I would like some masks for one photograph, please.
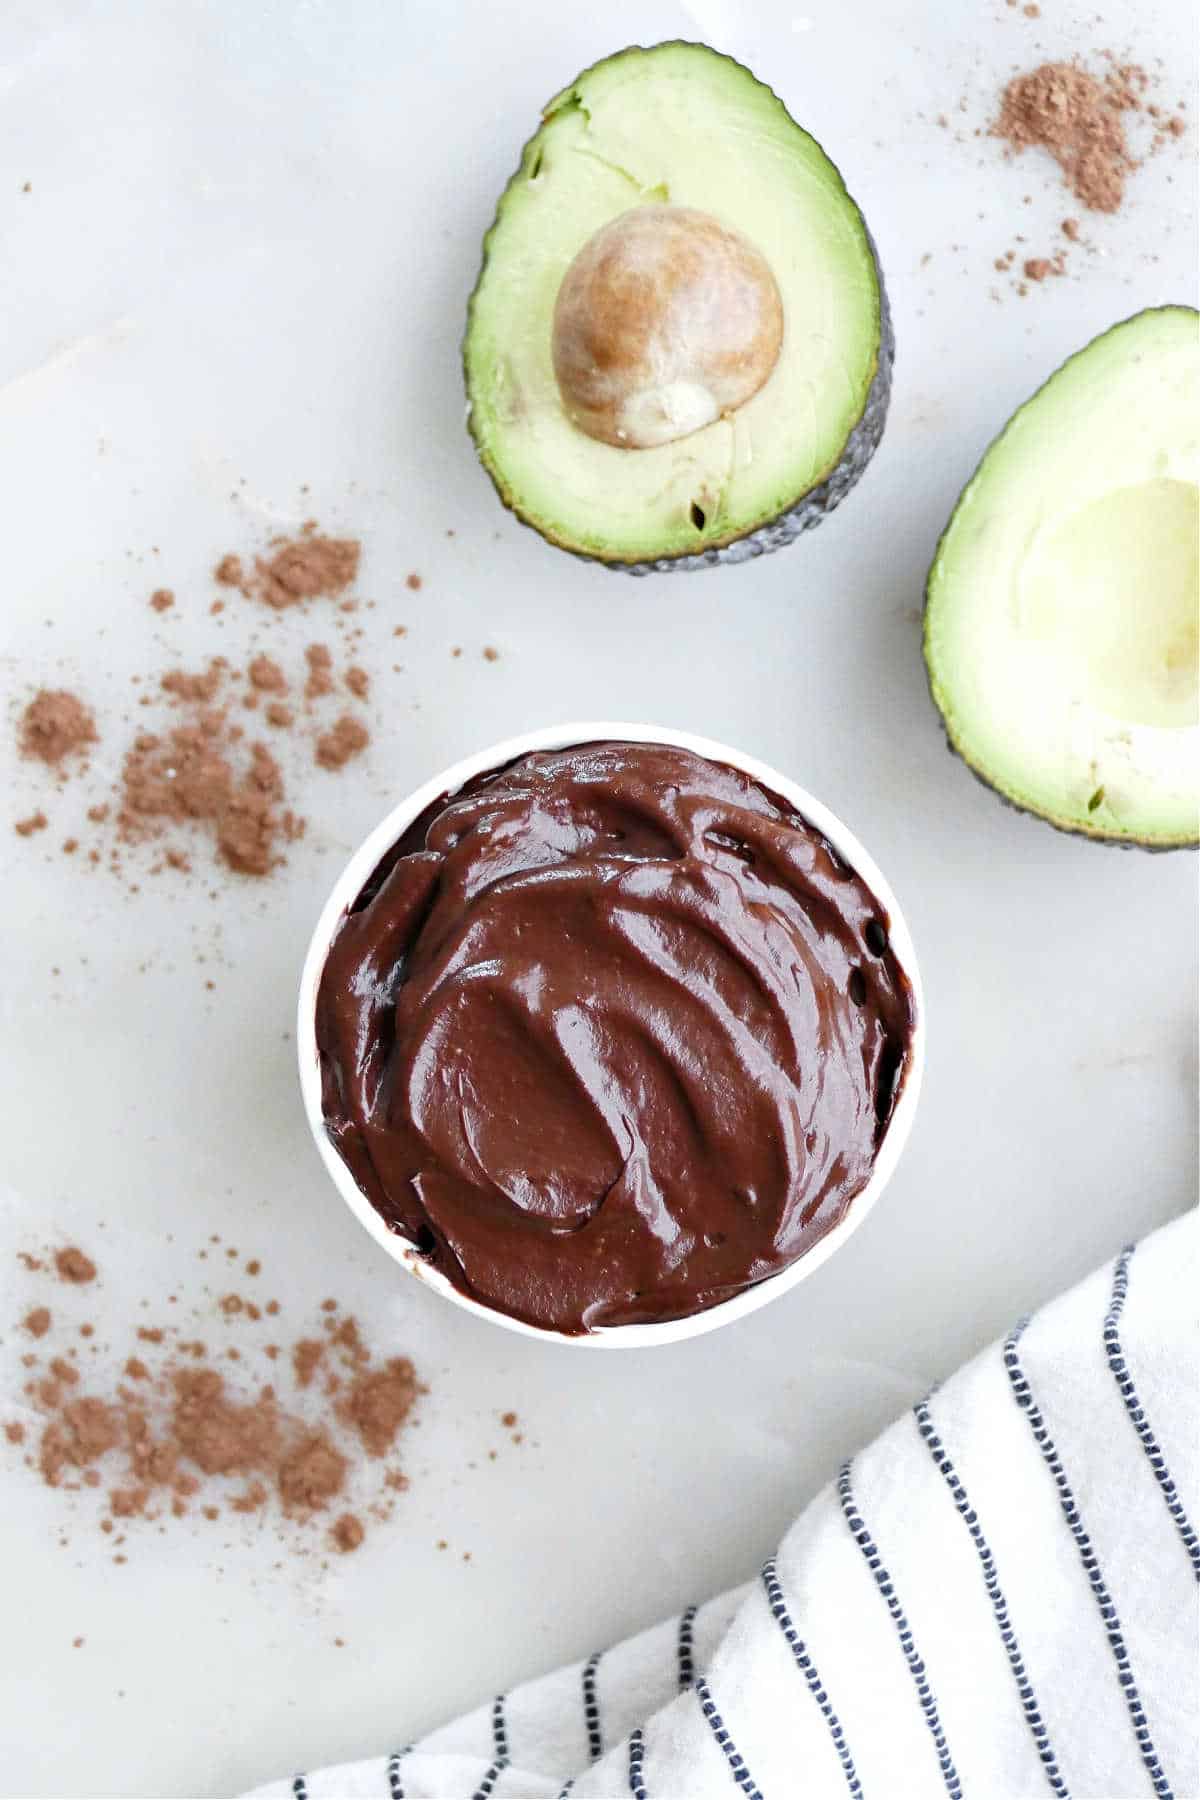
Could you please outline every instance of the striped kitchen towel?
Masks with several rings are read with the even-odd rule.
[[[474,1713],[391,1755],[283,1780],[258,1792],[262,1800],[593,1800],[632,1795],[637,1800],[904,1800],[1010,1800],[1010,1796],[1195,1797],[1200,1791],[1197,1763],[1198,1436],[1197,1425],[1197,1217],[1165,1227],[1028,1320],[931,1394],[839,1472],[798,1520],[755,1580],[609,1651],[496,1698]]]

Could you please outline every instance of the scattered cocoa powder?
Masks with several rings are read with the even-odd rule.
[[[500,653],[494,646],[486,645],[482,652],[484,660],[494,663],[499,660]]]
[[[267,1488],[259,1481],[254,1481],[239,1495],[234,1496],[230,1504],[234,1513],[247,1514],[259,1510],[265,1505],[269,1496]]]
[[[511,1410],[502,1414],[500,1421],[505,1427],[510,1429],[516,1425],[518,1421],[518,1416],[516,1412]]]
[[[278,611],[310,599],[341,596],[351,585],[358,574],[361,546],[357,540],[333,538],[320,534],[310,521],[295,538],[277,541],[270,558],[257,558],[251,590],[256,597]]]
[[[346,1458],[335,1446],[325,1431],[309,1433],[279,1464],[277,1472],[278,1489],[285,1509],[321,1509],[343,1490],[349,1465]]]
[[[337,1549],[343,1553],[349,1553],[360,1547],[365,1537],[365,1530],[360,1520],[352,1514],[343,1514],[336,1522],[331,1532]]]
[[[133,676],[137,708],[170,707],[163,721],[144,716],[119,749],[115,805],[100,801],[86,808],[89,824],[109,827],[108,854],[74,834],[63,839],[64,854],[80,849],[79,865],[89,872],[104,863],[123,880],[131,852],[152,845],[149,873],[190,872],[191,862],[179,834],[207,837],[218,861],[240,874],[262,878],[283,863],[282,847],[303,837],[307,821],[287,803],[282,762],[264,743],[248,741],[245,711],[259,709],[273,736],[298,730],[317,742],[317,763],[328,769],[342,769],[364,746],[363,729],[337,720],[329,731],[315,720],[302,722],[285,698],[293,684],[280,660],[260,649],[248,655],[244,670],[216,654],[192,668],[172,667],[150,677]],[[356,540],[323,534],[313,519],[291,536],[276,538],[259,557],[229,553],[217,562],[213,578],[276,611],[325,596],[336,600],[339,615],[359,606],[347,593],[358,573],[361,548]],[[64,775],[70,757],[98,741],[95,719],[80,697],[60,688],[35,693],[18,724],[19,749]],[[336,693],[332,652],[324,645],[310,647],[303,689],[307,701],[316,703]],[[13,821],[15,833],[26,839],[49,826],[46,808]],[[366,699],[370,685],[366,667],[355,661],[346,672],[346,684],[357,699]],[[161,615],[176,604],[176,591],[163,585],[150,593],[150,608]],[[352,645],[363,633],[338,619],[337,628]]]
[[[348,1353],[342,1360],[347,1367],[353,1368],[370,1361],[370,1354],[363,1343],[356,1320],[350,1315],[335,1324],[332,1320],[326,1320],[326,1329],[330,1331],[332,1344]]]
[[[324,644],[312,644],[305,650],[305,657],[308,667],[308,675],[305,688],[305,696],[309,701],[325,697],[334,691],[332,668],[333,661],[331,651]]]
[[[274,1397],[266,1390],[254,1403],[242,1404],[228,1400],[223,1376],[213,1369],[179,1369],[174,1374],[175,1402],[171,1418],[172,1436],[181,1454],[197,1465],[205,1475],[243,1474],[268,1467],[278,1454],[282,1426]]]
[[[230,867],[239,872],[259,876],[267,874],[277,860],[275,845],[278,835],[288,829],[274,809],[283,796],[283,782],[279,764],[265,745],[256,743],[251,746],[249,767],[217,822],[217,840],[219,852]]]
[[[407,574],[405,586],[412,591],[419,591],[422,586],[422,577],[415,572]]]
[[[121,1421],[117,1407],[94,1396],[84,1396],[59,1405],[56,1415],[43,1431],[39,1453],[38,1466],[47,1485],[58,1486],[65,1467],[83,1468],[97,1461],[117,1446],[121,1438]]]
[[[311,1384],[317,1366],[325,1353],[325,1344],[317,1339],[300,1339],[293,1348],[292,1357],[296,1382],[299,1387],[306,1388]]]
[[[71,1284],[80,1285],[89,1283],[95,1279],[97,1271],[95,1263],[80,1249],[72,1246],[61,1249],[55,1253],[54,1262],[56,1271],[61,1279]]]
[[[213,700],[223,683],[228,666],[223,656],[211,659],[206,669],[195,673],[189,673],[181,669],[170,670],[162,675],[160,682],[163,691],[180,701],[193,704],[207,704]]]
[[[1099,56],[1099,73],[1076,60],[1047,63],[1013,77],[1004,89],[988,134],[1004,141],[1011,156],[1032,147],[1042,149],[1057,162],[1063,181],[1079,202],[1093,212],[1112,214],[1122,208],[1128,179],[1146,157],[1165,148],[1187,128],[1183,119],[1166,121],[1162,109],[1147,98],[1148,92],[1162,77],[1105,49]],[[1068,249],[1061,244],[1057,250],[1038,255],[1012,248],[993,264],[1002,273],[1019,264],[1010,285],[1023,297],[1050,276],[1066,275]],[[1061,234],[1070,246],[1081,242],[1081,221],[1073,215],[1060,221]],[[1147,124],[1138,137],[1135,121]],[[1025,246],[1026,238],[1017,234],[1016,245]],[[1025,7],[1027,17],[1037,12]]]
[[[156,1325],[137,1325],[130,1336],[157,1353],[153,1364],[127,1350],[106,1380],[83,1374],[76,1363],[56,1354],[27,1384],[26,1395],[44,1415],[32,1461],[46,1485],[65,1491],[107,1490],[101,1530],[111,1538],[115,1519],[124,1527],[146,1518],[164,1524],[187,1516],[192,1497],[201,1499],[200,1516],[215,1521],[224,1507],[235,1516],[263,1512],[275,1496],[278,1512],[298,1529],[344,1494],[358,1459],[375,1460],[392,1450],[422,1388],[408,1359],[395,1357],[375,1368],[357,1323],[330,1301],[325,1316],[328,1337],[301,1337],[291,1348],[290,1363],[301,1411],[282,1400],[272,1382],[255,1388],[252,1361],[260,1355],[277,1369],[278,1346],[248,1346],[239,1365],[240,1392],[230,1387],[223,1373],[203,1363],[204,1344]],[[336,1355],[354,1377],[336,1402],[312,1380],[318,1363]],[[364,1519],[347,1511],[332,1526],[334,1546],[347,1554],[365,1541]],[[229,1293],[218,1303],[228,1317],[261,1320],[263,1309]],[[81,1250],[59,1251],[54,1264],[79,1272],[86,1263],[94,1280],[96,1268]],[[37,1308],[23,1321],[34,1336],[43,1339],[53,1327],[49,1309]],[[378,1491],[403,1492],[408,1478],[393,1465],[378,1478]],[[3,1443],[22,1445],[27,1429],[17,1421],[4,1428]],[[369,1516],[387,1519],[395,1503],[370,1502]],[[259,1272],[262,1264],[250,1258],[246,1272]],[[30,1256],[26,1265],[35,1273],[40,1260]]]
[[[143,1486],[137,1488],[112,1490],[109,1495],[109,1504],[111,1513],[114,1518],[128,1518],[145,1513],[146,1502],[150,1499],[150,1488]]]
[[[1074,62],[1055,62],[1014,77],[1006,86],[992,131],[1016,154],[1031,146],[1046,150],[1058,163],[1067,186],[1084,207],[1098,212],[1114,213],[1122,204],[1126,179],[1136,166],[1128,145],[1122,114],[1137,109],[1148,80],[1144,70],[1129,64],[1115,66],[1099,78]]]
[[[247,670],[250,682],[259,691],[269,693],[286,693],[288,686],[287,680],[283,670],[275,660],[264,654],[259,654],[252,659]]]
[[[276,844],[285,827],[276,807],[284,792],[279,764],[263,744],[250,745],[247,764],[236,774],[230,753],[237,748],[222,714],[201,709],[194,722],[173,727],[163,738],[151,733],[138,734],[124,761],[118,828],[121,840],[129,844],[158,836],[170,825],[205,825],[212,831],[220,858],[236,872],[263,876],[277,863]]]
[[[421,1390],[412,1362],[406,1358],[392,1358],[380,1369],[361,1374],[354,1381],[348,1394],[339,1407],[339,1416],[356,1429],[367,1453],[373,1457],[383,1457],[392,1449],[398,1432],[407,1420]]]
[[[84,751],[98,739],[93,713],[77,696],[65,690],[42,689],[33,698],[22,715],[19,731],[19,745],[22,754],[56,768],[68,757]]]
[[[222,557],[213,571],[215,580],[221,585],[235,587],[246,592],[243,564],[239,556],[230,552]]]
[[[362,722],[345,713],[339,718],[331,729],[321,734],[316,740],[315,759],[318,765],[329,770],[338,770],[364,750],[371,740],[369,732]]]

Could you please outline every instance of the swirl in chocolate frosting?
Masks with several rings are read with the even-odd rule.
[[[327,1128],[372,1206],[462,1291],[509,1315],[565,1333],[691,1315],[793,1263],[839,1221],[868,1180],[908,1064],[915,1016],[912,990],[888,943],[886,914],[865,883],[791,807],[740,772],[670,745],[603,743],[529,755],[428,808],[382,861],[335,935],[320,982],[316,1020]]]

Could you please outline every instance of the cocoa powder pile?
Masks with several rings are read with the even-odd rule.
[[[252,570],[247,571],[240,557],[229,553],[215,567],[215,578],[222,586],[231,587],[280,611],[313,599],[341,596],[356,581],[362,548],[356,539],[334,538],[321,533],[315,520],[308,520],[295,538],[273,539],[270,556],[256,558]]]
[[[229,723],[228,715],[175,690],[194,709],[186,721],[161,734],[140,732],[125,755],[115,827],[123,844],[161,838],[167,825],[205,827],[212,833],[218,854],[228,867],[243,874],[263,876],[278,864],[280,840],[293,841],[303,834],[303,822],[282,806],[284,787],[280,765],[265,744],[253,741],[243,752],[241,727]],[[167,866],[187,868],[187,859],[178,852]]]
[[[310,1543],[306,1528],[322,1523],[352,1489],[367,1490],[367,1504],[328,1523],[324,1541],[343,1555],[365,1542],[369,1520],[384,1522],[409,1482],[395,1459],[398,1441],[424,1389],[407,1357],[376,1360],[352,1317],[326,1301],[319,1336],[300,1337],[285,1356],[279,1343],[264,1341],[281,1309],[234,1293],[193,1309],[193,1325],[208,1334],[189,1338],[179,1326],[139,1325],[103,1359],[84,1358],[77,1338],[92,1327],[73,1330],[57,1322],[48,1306],[31,1307],[20,1324],[36,1347],[21,1358],[27,1374],[17,1416],[4,1422],[4,1439],[48,1487],[64,1495],[94,1494],[99,1529],[122,1564],[135,1521],[155,1521],[160,1528],[190,1516],[213,1522],[226,1514],[273,1516],[288,1545],[303,1554]],[[49,1265],[62,1281],[78,1286],[96,1279],[95,1263],[75,1247],[57,1252]],[[27,1268],[46,1269],[43,1259],[29,1257]],[[245,1272],[261,1273],[261,1264],[251,1260]]]
[[[219,864],[238,874],[262,878],[283,865],[286,846],[303,836],[306,820],[288,803],[287,788],[297,773],[290,742],[308,741],[314,766],[334,773],[362,754],[371,740],[366,722],[345,710],[329,725],[318,716],[319,703],[335,693],[340,681],[356,703],[367,703],[370,680],[359,662],[351,662],[338,678],[329,646],[317,642],[305,650],[306,674],[293,679],[279,659],[261,650],[250,656],[244,671],[216,653],[199,669],[170,667],[141,687],[139,711],[158,705],[164,716],[128,721],[116,784],[108,798],[89,807],[82,838],[72,835],[60,846],[67,855],[84,846],[80,864],[124,873],[127,852],[150,846],[150,872],[190,872],[195,843],[208,841]],[[336,600],[340,614],[356,609],[358,602],[345,596],[359,573],[360,547],[356,539],[327,537],[309,520],[294,537],[273,539],[266,554],[246,564],[237,553],[224,556],[213,571],[217,583],[263,603],[270,614],[310,602]],[[100,738],[93,710],[79,695],[46,688],[32,698],[17,724],[20,751],[63,777]],[[50,824],[45,810],[40,807],[13,822],[18,837],[33,838]],[[175,591],[160,587],[149,598],[158,616],[177,610]],[[260,718],[271,740],[248,734],[249,715]]]
[[[992,130],[1015,154],[1036,146],[1054,158],[1070,191],[1085,209],[1113,214],[1123,203],[1126,178],[1137,166],[1128,146],[1123,114],[1140,109],[1149,78],[1144,70],[1131,63],[1113,67],[1100,79],[1074,62],[1055,62],[1014,77],[1005,88]]]
[[[40,761],[57,770],[68,760],[84,752],[98,740],[94,718],[88,707],[76,696],[68,691],[42,689],[32,699],[22,715],[19,728],[19,748],[24,757]]]
[[[90,1283],[95,1279],[97,1271],[94,1262],[79,1247],[69,1246],[57,1251],[54,1256],[54,1267],[59,1278],[73,1285],[82,1285]]]
[[[343,714],[331,729],[319,736],[316,742],[316,761],[325,769],[340,770],[349,761],[361,753],[369,741],[369,734],[362,723],[349,714]]]
[[[1147,156],[1182,137],[1187,127],[1180,112],[1170,116],[1149,97],[1157,81],[1143,66],[1101,52],[1101,72],[1093,72],[1077,60],[1049,62],[1013,77],[1004,89],[988,134],[1003,141],[1010,156],[1032,149],[1044,151],[1057,165],[1064,184],[1081,208],[1098,215],[1115,215],[1125,203],[1127,182]],[[1037,255],[1012,247],[993,264],[999,273],[1013,273],[1015,290],[1024,296],[1030,286],[1067,273],[1070,250],[1082,242],[1081,221],[1073,213],[1059,221],[1060,242]],[[1136,154],[1128,135],[1129,122],[1137,119],[1150,129],[1148,142],[1144,129]]]

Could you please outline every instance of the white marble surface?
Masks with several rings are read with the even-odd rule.
[[[0,1787],[9,1795],[229,1795],[280,1770],[389,1746],[507,1682],[589,1649],[748,1572],[836,1460],[1019,1312],[1192,1200],[1194,1189],[1194,862],[1093,848],[1002,809],[946,754],[921,673],[917,607],[934,540],[983,446],[1013,408],[1071,349],[1143,304],[1192,296],[1193,134],[1143,168],[1122,217],[1099,221],[1070,278],[993,302],[991,262],[1024,231],[1037,251],[1069,207],[1046,169],[973,139],[1011,67],[1105,44],[1165,63],[1167,104],[1196,85],[1188,9],[1152,0],[1122,43],[1073,0],[1046,0],[1036,22],[996,0],[739,6],[732,0],[578,8],[371,2],[41,0],[0,13],[0,492],[5,533],[0,668],[12,717],[43,678],[84,686],[106,718],[117,714],[131,674],[205,653],[214,556],[312,512],[363,537],[375,744],[355,774],[309,782],[310,835],[273,883],[126,890],[49,852],[84,804],[6,763],[8,812],[53,800],[53,839],[8,841],[1,1011],[4,1097],[0,1359],[6,1394],[19,1392],[17,1320],[32,1291],[13,1254],[64,1232],[97,1250],[105,1278],[87,1308],[108,1331],[146,1294],[198,1291],[193,1249],[212,1230],[262,1258],[295,1318],[335,1291],[384,1343],[413,1352],[434,1389],[408,1454],[414,1486],[389,1527],[335,1567],[293,1563],[245,1523],[143,1534],[124,1568],[99,1555],[93,1516],[51,1494],[5,1449]],[[480,743],[562,715],[653,717],[745,745],[823,796],[873,850],[900,895],[922,958],[931,1028],[925,1097],[899,1177],[863,1230],[812,1282],[725,1333],[656,1352],[592,1359],[530,1344],[469,1319],[398,1276],[336,1199],[305,1136],[287,1032],[307,932],[339,862],[397,793]],[[627,41],[708,37],[768,78],[839,163],[881,246],[900,344],[892,415],[882,449],[856,493],[823,529],[782,554],[729,571],[632,583],[554,553],[500,512],[463,433],[457,344],[483,229],[541,102],[585,63]],[[532,1440],[473,1468],[511,1405]],[[159,578],[182,598],[161,624],[145,608]],[[314,631],[289,619],[279,637],[295,651]],[[120,746],[113,730],[93,772],[103,780]],[[390,626],[411,627],[395,676]],[[238,649],[246,608],[230,614],[225,643]]]

